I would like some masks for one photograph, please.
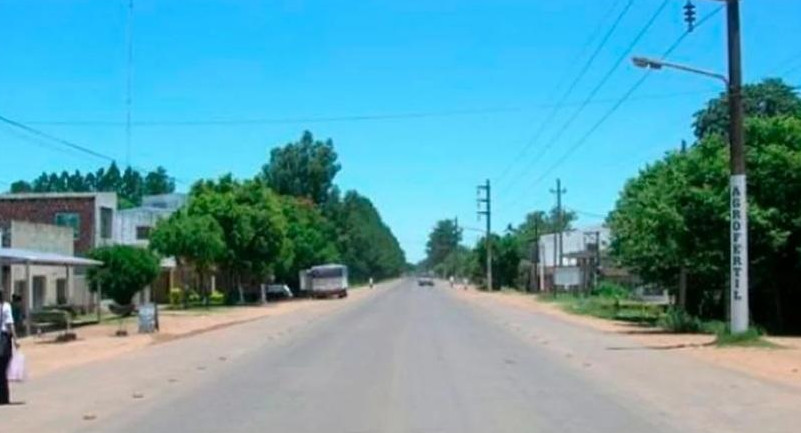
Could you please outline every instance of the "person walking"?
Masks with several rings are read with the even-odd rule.
[[[3,291],[0,289],[0,405],[6,405],[10,403],[10,393],[7,372],[12,355],[12,346],[19,349],[19,344],[16,337],[14,325],[14,318],[11,304],[5,301]]]

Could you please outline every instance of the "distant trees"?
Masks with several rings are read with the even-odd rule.
[[[43,173],[32,181],[19,180],[11,184],[10,193],[41,192],[116,192],[118,195],[120,208],[126,208],[140,205],[142,196],[170,193],[175,191],[175,182],[167,173],[166,169],[159,167],[143,176],[140,172],[128,166],[122,173],[116,163],[112,162],[107,169],[101,168],[94,172],[88,172],[84,174],[77,170],[71,173],[65,170],[60,173]]]
[[[444,219],[437,222],[430,233],[426,246],[426,263],[433,268],[443,263],[458,247],[462,239],[462,231],[457,225],[456,220]]]

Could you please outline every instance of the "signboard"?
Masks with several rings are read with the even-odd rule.
[[[749,317],[748,306],[748,286],[747,215],[746,188],[746,175],[734,175],[730,177],[731,238],[730,291],[731,301],[731,327],[734,332],[741,332],[747,330]]]
[[[569,267],[557,267],[555,270],[554,281],[556,286],[560,287],[564,287],[579,286],[581,281],[581,271],[579,267],[571,266]]]
[[[156,308],[155,304],[151,303],[139,305],[138,311],[138,315],[139,333],[152,333],[156,331]]]

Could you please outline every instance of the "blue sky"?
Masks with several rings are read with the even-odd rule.
[[[334,141],[344,167],[337,180],[344,189],[355,188],[372,199],[412,260],[422,259],[428,231],[437,219],[456,217],[467,227],[484,227],[476,219],[475,186],[487,178],[494,179],[495,229],[521,221],[527,210],[551,208],[555,197],[548,192],[558,176],[567,190],[565,206],[583,212],[579,224],[592,224],[612,208],[622,184],[641,167],[691,137],[691,115],[721,87],[709,79],[668,71],[651,74],[626,103],[584,140],[583,136],[644,73],[626,63],[620,66],[568,128],[562,127],[625,50],[664,0],[635,0],[583,79],[579,81],[564,107],[545,125],[552,104],[558,101],[595,45],[586,46],[598,28],[607,29],[629,0],[385,0],[342,2],[315,0],[195,0],[173,1],[136,0],[134,21],[133,130],[130,164],[148,168],[163,164],[177,178],[189,180],[232,172],[239,177],[252,176],[266,160],[270,148],[296,139],[305,128]],[[125,164],[126,0],[0,0],[0,114],[111,156]],[[801,83],[801,49],[796,41],[801,24],[801,1],[763,0],[742,2],[745,72],[747,82],[781,74],[793,84]],[[0,126],[1,182],[32,178],[44,170],[95,169],[107,162],[26,137]],[[725,72],[725,26],[722,12],[687,37],[670,59]],[[681,0],[671,0],[632,52],[657,57],[684,31]],[[270,119],[279,121],[229,125],[153,125],[146,122]],[[713,10],[719,2],[695,0],[700,16]],[[385,116],[390,118],[331,121],[332,117]],[[472,243],[478,233],[467,231],[465,242]],[[392,117],[408,113],[426,116]],[[540,138],[532,140],[543,123]]]

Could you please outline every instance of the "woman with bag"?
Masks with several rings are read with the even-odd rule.
[[[20,348],[15,334],[13,314],[11,306],[4,298],[3,291],[0,289],[0,405],[6,405],[10,403],[10,394],[7,373],[8,368],[12,355],[12,343],[15,348]]]

